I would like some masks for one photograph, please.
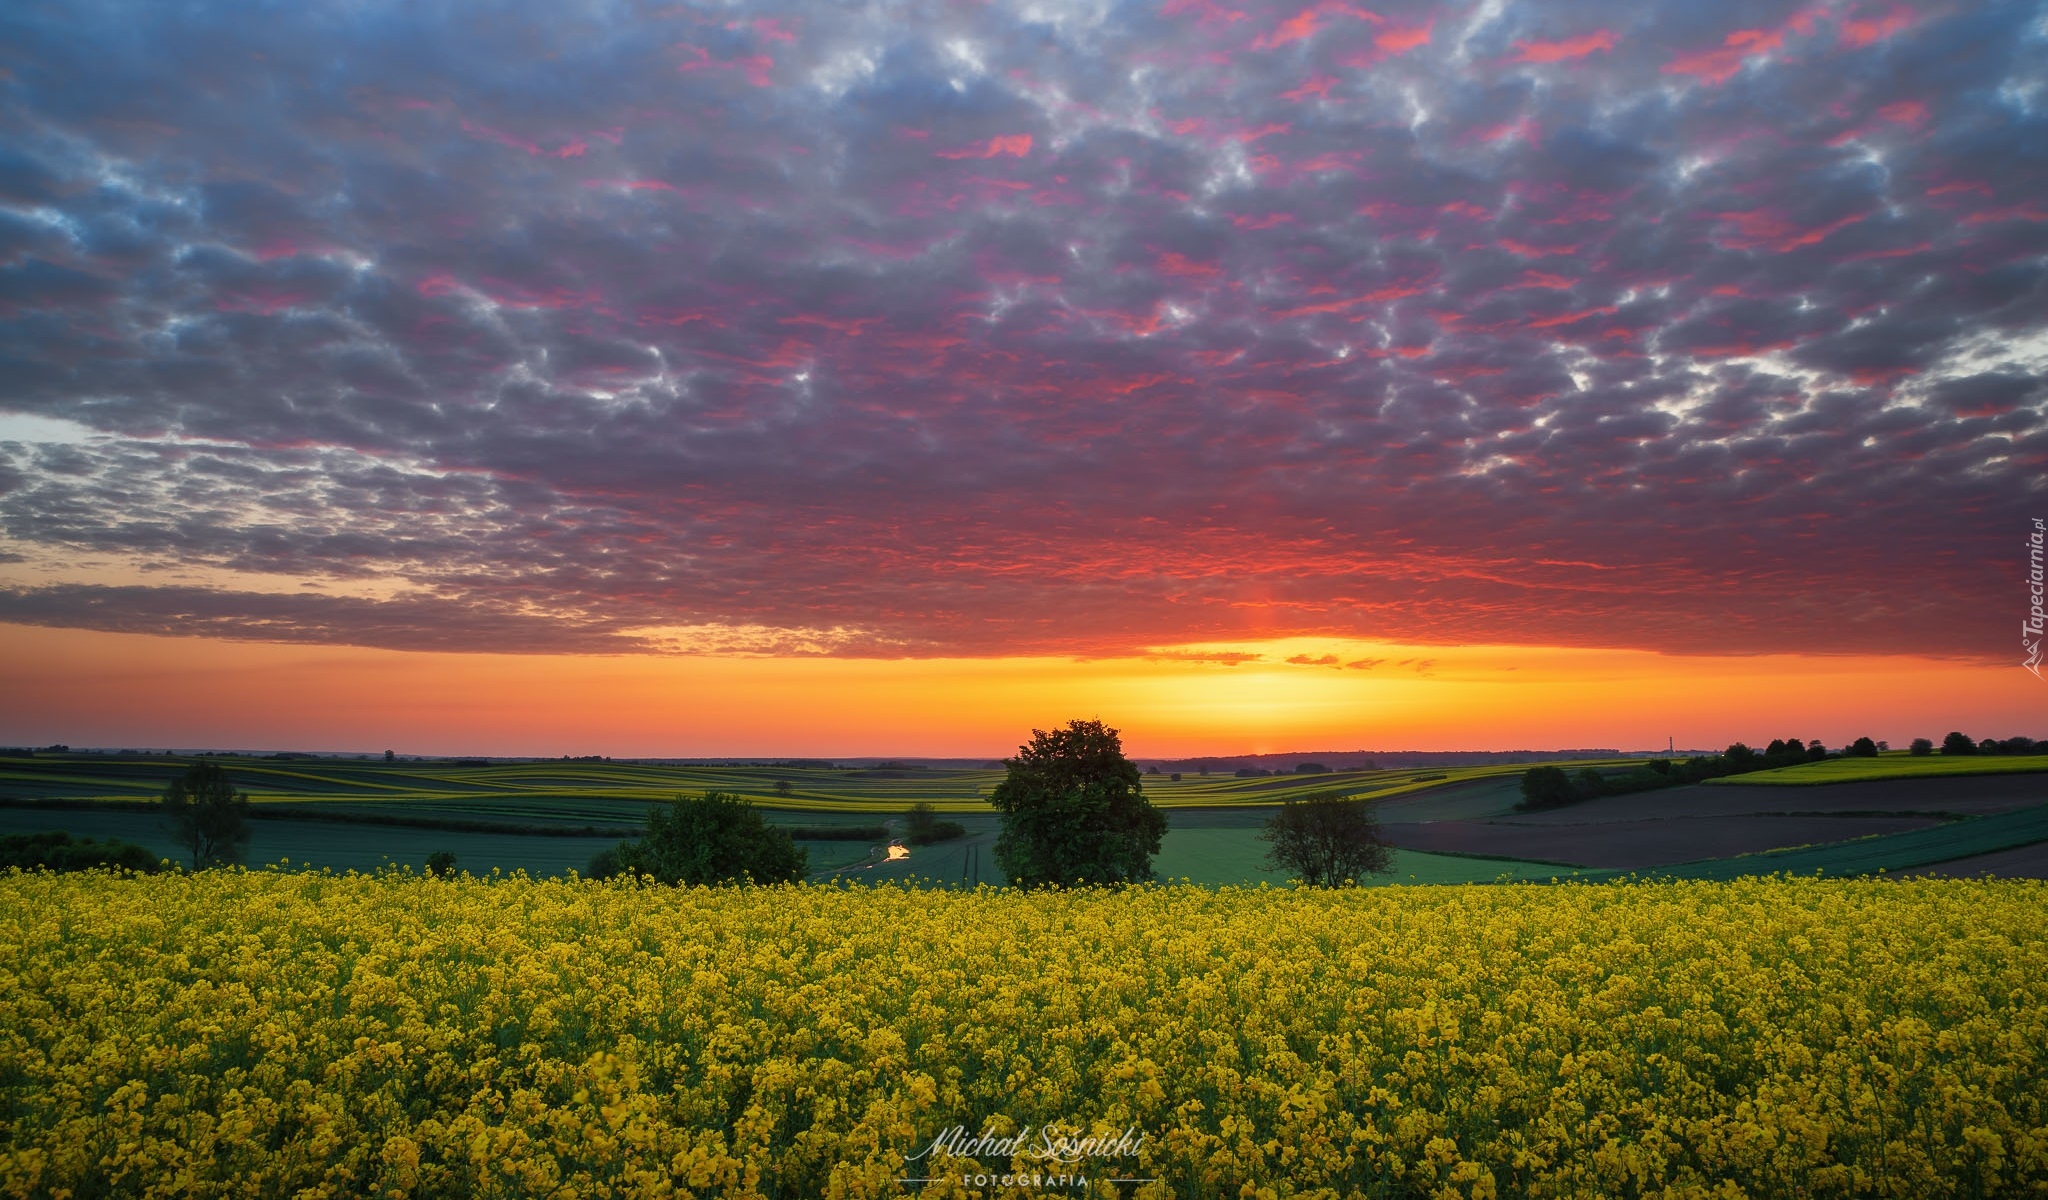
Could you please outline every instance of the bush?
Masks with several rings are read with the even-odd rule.
[[[966,830],[958,822],[939,820],[932,805],[926,802],[918,802],[905,815],[906,831],[905,841],[911,845],[927,845],[963,837]]]
[[[1967,756],[1977,754],[1977,746],[1972,739],[1958,731],[1951,731],[1944,739],[1940,751],[1944,755]]]
[[[1909,752],[1911,756],[1929,756],[1933,750],[1933,743],[1928,738],[1915,738],[1910,745]]]
[[[1524,773],[1520,786],[1523,797],[1521,807],[1531,810],[1558,807],[1572,803],[1578,799],[1571,780],[1563,769],[1555,766],[1540,766],[1531,768]]]
[[[1853,742],[1846,752],[1849,756],[1864,757],[1877,757],[1879,752],[1875,743],[1870,737],[1860,737]]]
[[[161,868],[158,858],[144,846],[116,840],[97,842],[90,838],[74,839],[65,830],[39,833],[0,836],[0,871],[7,869],[69,871],[114,868],[153,873]]]
[[[807,866],[807,853],[795,845],[787,830],[770,825],[745,798],[715,791],[693,798],[679,796],[666,808],[650,809],[647,834],[640,839],[620,843],[615,850],[593,858],[590,874],[597,879],[625,873],[660,883],[676,885],[759,884],[801,881]]]
[[[456,855],[444,850],[429,855],[425,864],[428,873],[437,877],[450,877],[454,874],[457,860]]]

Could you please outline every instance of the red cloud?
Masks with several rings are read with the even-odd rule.
[[[1616,44],[1615,36],[1608,30],[1603,28],[1583,36],[1555,41],[1516,41],[1518,52],[1508,62],[1550,63],[1567,60],[1582,59],[1595,52],[1612,50]]]
[[[1193,262],[1178,252],[1168,252],[1160,258],[1157,269],[1163,274],[1188,278],[1207,279],[1213,278],[1221,274],[1221,268],[1213,264]]]
[[[948,159],[991,158],[1003,155],[1026,157],[1031,153],[1034,142],[1033,135],[1028,134],[1000,135],[991,138],[987,145],[952,151],[937,151],[934,156]]]
[[[1718,84],[1724,82],[1742,69],[1748,59],[1766,54],[1782,46],[1788,31],[1806,34],[1812,31],[1813,21],[1819,10],[1807,9],[1796,14],[1781,26],[1771,30],[1743,29],[1729,33],[1719,47],[1681,55],[1664,65],[1663,72],[1692,75],[1707,83]]]
[[[1728,249],[1749,249],[1761,247],[1783,252],[1818,243],[1841,229],[1866,219],[1863,214],[1851,215],[1815,228],[1801,229],[1795,226],[1779,212],[1768,208],[1744,212],[1721,212],[1713,215],[1736,226],[1737,235],[1718,239],[1720,245]]]
[[[1432,38],[1433,21],[1418,27],[1390,28],[1375,36],[1373,44],[1392,55],[1399,55],[1423,45],[1429,44]]]
[[[1161,16],[1172,16],[1191,11],[1196,13],[1198,24],[1206,25],[1213,23],[1231,24],[1246,18],[1247,14],[1242,11],[1225,8],[1211,0],[1167,0],[1160,8]]]
[[[732,69],[742,72],[750,84],[757,86],[769,86],[771,82],[768,73],[774,65],[774,59],[766,54],[731,60],[712,60],[707,49],[689,44],[679,44],[677,48],[689,52],[696,57],[678,64],[677,70],[683,73]]]
[[[1916,126],[1928,120],[1929,110],[1925,103],[1915,100],[1907,100],[1885,105],[1877,110],[1877,114],[1880,118],[1893,123]]]
[[[1912,10],[1898,5],[1882,18],[1845,20],[1841,25],[1839,36],[1842,44],[1851,47],[1861,47],[1889,38],[1911,26],[1916,18]]]
[[[1550,328],[1575,323],[1586,318],[1599,315],[1612,315],[1618,311],[1616,306],[1608,305],[1531,321],[1528,324],[1529,328],[1536,329]]]
[[[1508,238],[1501,238],[1498,244],[1503,248],[1521,257],[1542,257],[1556,255],[1568,255],[1574,253],[1579,248],[1577,244],[1553,247],[1539,246]]]
[[[1252,49],[1273,49],[1297,41],[1309,39],[1319,30],[1322,16],[1333,13],[1352,16],[1375,24],[1383,23],[1383,19],[1377,14],[1339,0],[1325,0],[1321,4],[1305,9],[1283,22],[1268,34],[1262,35],[1253,42]]]
[[[1330,88],[1336,84],[1337,80],[1329,76],[1315,75],[1296,88],[1280,94],[1281,98],[1293,101],[1301,101],[1312,95],[1326,100]]]

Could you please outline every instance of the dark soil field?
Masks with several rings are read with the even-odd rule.
[[[1862,782],[1794,788],[1687,787],[1597,799],[1539,813],[1516,813],[1500,807],[1507,784],[1482,780],[1403,798],[1380,807],[1388,840],[1401,848],[1438,853],[1492,855],[1581,866],[1635,870],[1798,846],[1820,845],[1932,827],[1951,819],[2012,812],[2048,803],[2048,777],[2037,775],[1980,775]],[[2025,850],[1981,856],[1982,868],[2007,874],[2004,854],[2017,854],[2010,866],[2033,862]]]
[[[1860,782],[1788,788],[1740,788],[1720,786],[1696,786],[1601,798],[1539,813],[1514,813],[1493,818],[1497,821],[1539,825],[1574,825],[1659,818],[1731,817],[1768,814],[1948,814],[1970,817],[2048,803],[2048,775],[1988,775]],[[1401,820],[1390,807],[1382,819]]]
[[[1489,855],[1588,867],[1642,869],[1802,845],[1833,842],[1924,828],[1943,823],[1935,817],[1852,817],[1751,815],[1592,822],[1572,825],[1498,821],[1448,821],[1384,826],[1389,841],[1400,848],[1440,853]]]

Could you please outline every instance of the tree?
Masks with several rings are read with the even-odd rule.
[[[770,825],[744,797],[713,790],[695,798],[679,796],[665,809],[657,806],[649,811],[647,834],[592,859],[591,876],[601,878],[616,874],[628,874],[671,885],[760,884],[801,881],[807,867],[807,852],[796,846],[786,830]]]
[[[1876,743],[1870,738],[1866,736],[1857,739],[1852,743],[1847,752],[1850,756],[1863,757],[1876,757],[1879,751]]]
[[[774,789],[779,796],[787,797],[793,793],[793,786],[790,780],[784,779],[778,779],[774,781]]]
[[[1003,815],[1003,827],[994,850],[997,863],[1013,883],[1023,887],[1113,885],[1151,879],[1151,856],[1158,852],[1167,817],[1144,798],[1138,769],[1123,755],[1118,732],[1097,720],[1076,720],[1053,732],[1033,730],[1032,741],[1004,763],[1007,777],[991,793],[990,801]]]
[[[1364,800],[1348,798],[1336,791],[1324,791],[1285,802],[1267,824],[1262,838],[1271,844],[1265,862],[1267,869],[1295,871],[1310,886],[1333,887],[1356,881],[1360,876],[1390,869],[1393,858],[1370,806]]]
[[[1524,798],[1521,807],[1528,809],[1552,808],[1570,804],[1579,798],[1567,773],[1561,768],[1554,766],[1537,766],[1525,771],[1520,786]]]
[[[917,802],[905,815],[905,841],[911,845],[927,845],[962,837],[965,833],[964,827],[957,822],[938,819],[935,808],[928,802]]]
[[[173,781],[162,797],[162,808],[177,843],[190,852],[194,870],[239,861],[249,839],[247,794],[236,792],[224,771],[214,762],[202,762],[191,765],[180,778]]]
[[[1933,750],[1933,744],[1931,740],[1926,738],[1914,738],[1910,745],[1908,753],[1912,756],[1926,756],[1931,754]]]
[[[1951,731],[1944,739],[1940,751],[1943,755],[1974,755],[1977,751],[1976,743],[1969,737],[1958,731]]]
[[[1829,754],[1823,742],[1815,738],[1806,745],[1806,757],[1813,762],[1827,759]]]
[[[452,877],[455,871],[457,857],[453,852],[442,850],[429,855],[425,864],[427,872],[436,877]]]

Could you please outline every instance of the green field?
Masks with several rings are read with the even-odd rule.
[[[320,804],[341,812],[376,812],[401,802],[409,813],[469,819],[598,823],[639,821],[647,805],[684,793],[724,790],[794,814],[862,814],[898,812],[921,800],[949,813],[989,812],[986,796],[1004,776],[1000,769],[915,768],[895,769],[752,766],[687,766],[547,761],[466,766],[448,762],[384,762],[337,759],[270,759],[221,757],[215,759],[256,804]],[[1143,782],[1148,799],[1162,808],[1272,805],[1325,789],[1381,800],[1471,780],[1519,777],[1527,765],[1509,764],[1476,767],[1344,772],[1263,777],[1147,775]],[[193,759],[138,755],[0,756],[0,798],[50,798],[106,801],[155,799]],[[1573,767],[1627,765],[1587,760]],[[778,780],[791,785],[787,797],[777,791]]]
[[[1848,757],[1823,760],[1706,781],[1716,786],[1794,786],[1951,776],[2048,772],[2048,755],[1982,756],[1911,755],[1905,751],[1887,751],[1874,758]]]
[[[1777,873],[1843,875],[1895,872],[2048,841],[2048,804],[1950,822],[1935,827],[1820,846],[1793,848],[1686,864],[1641,874],[1667,878],[1729,880],[1744,876]]]
[[[914,848],[907,859],[882,861],[877,839],[802,839],[813,878],[955,886],[998,881],[993,852],[1000,817],[984,799],[1003,774],[989,769],[656,765],[602,762],[461,763],[217,758],[257,807],[246,862],[300,864],[363,871],[403,865],[419,868],[435,852],[453,853],[460,869],[554,876],[587,869],[593,856],[643,827],[648,808],[682,794],[721,789],[749,797],[773,822],[791,827],[872,826],[894,822],[912,803],[929,802],[968,830],[955,842]],[[1267,776],[1146,776],[1145,794],[1169,814],[1169,828],[1153,866],[1160,877],[1211,885],[1285,883],[1286,874],[1265,870],[1259,830],[1280,802],[1325,789],[1376,800],[1387,822],[1489,821],[1511,815],[1525,763],[1484,767]],[[134,841],[163,857],[180,857],[156,811],[156,799],[191,759],[134,755],[0,756],[0,834],[64,829],[78,836]],[[1661,877],[1716,879],[1775,872],[1844,874],[1902,870],[2048,840],[2048,808],[2031,808],[1897,834],[1658,868]],[[1834,760],[1741,777],[1740,782],[1802,784],[2048,769],[2048,759],[1889,756]],[[1521,859],[1402,850],[1377,883],[1446,883],[1611,878],[1625,873]]]

